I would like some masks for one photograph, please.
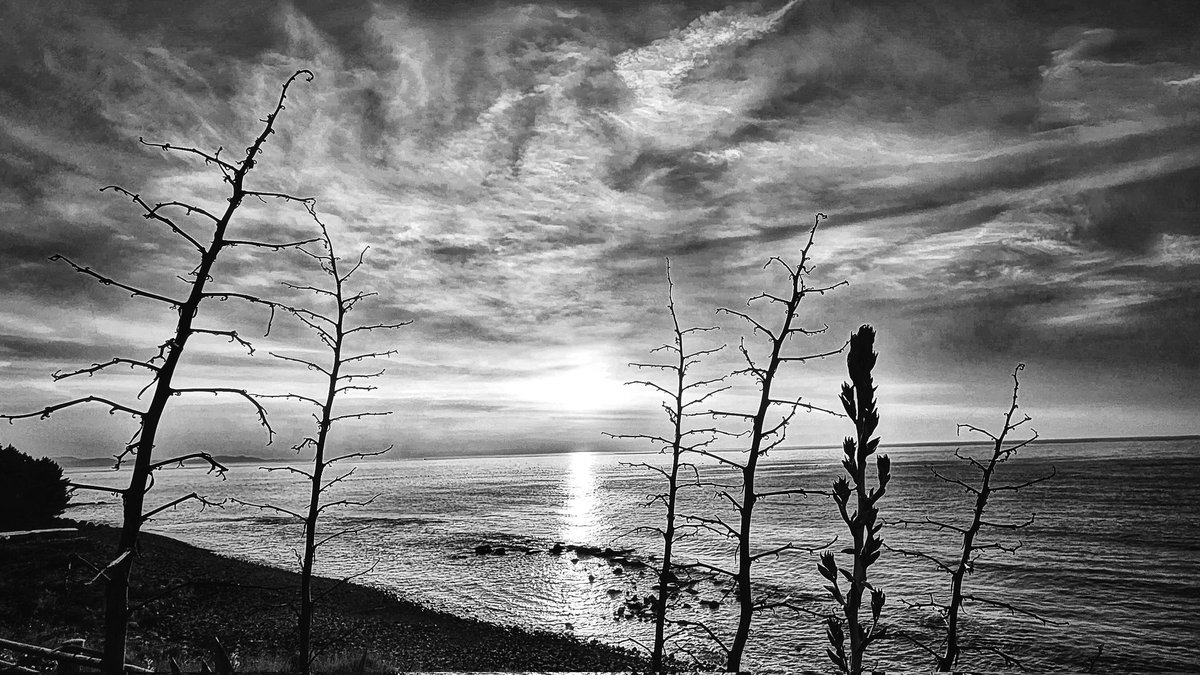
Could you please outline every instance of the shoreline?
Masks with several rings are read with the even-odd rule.
[[[136,608],[129,632],[128,661],[167,671],[168,658],[174,658],[187,670],[199,670],[201,659],[212,664],[213,637],[218,638],[243,669],[281,668],[287,665],[296,622],[292,607],[299,588],[299,573],[227,557],[158,534],[142,533],[132,580],[130,606]],[[314,598],[327,594],[317,605],[313,634],[326,642],[324,663],[355,665],[365,652],[370,670],[400,671],[491,670],[587,671],[629,671],[645,666],[645,660],[629,649],[559,634],[502,626],[421,606],[378,589],[320,576],[314,579]],[[90,648],[102,644],[102,583],[89,583],[116,549],[116,527],[62,520],[52,526],[77,525],[79,529],[0,539],[0,637],[54,648],[67,639],[85,638]]]

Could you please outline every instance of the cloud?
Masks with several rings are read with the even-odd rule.
[[[1072,234],[1080,238],[1125,253],[1145,253],[1159,243],[1165,235],[1187,235],[1200,233],[1200,198],[1195,189],[1200,183],[1200,165],[1108,188],[1085,191],[1075,196],[1070,203],[1070,215],[1077,225]]]
[[[878,324],[900,362],[895,377],[916,379],[941,359],[954,359],[953,376],[979,380],[979,371],[1038,355],[1067,382],[1078,367],[1109,368],[1108,361],[1189,366],[1196,361],[1193,285],[1198,281],[1195,189],[1200,160],[1196,44],[1174,2],[1140,12],[1063,3],[1047,9],[1002,2],[969,7],[931,2],[814,2],[494,4],[389,2],[329,6],[302,1],[264,8],[217,1],[165,14],[140,1],[100,12],[85,3],[48,3],[0,17],[6,71],[0,75],[0,221],[6,244],[0,254],[12,323],[5,361],[40,364],[120,348],[122,328],[151,346],[165,337],[171,319],[44,261],[57,252],[134,284],[170,290],[195,263],[185,241],[141,219],[135,205],[94,189],[115,181],[152,200],[179,199],[217,212],[225,206],[221,174],[196,159],[139,145],[137,137],[195,145],[233,159],[256,136],[286,77],[302,66],[316,71],[314,82],[297,82],[250,181],[254,188],[314,197],[343,257],[370,247],[354,285],[380,293],[360,305],[356,320],[415,322],[396,334],[362,336],[364,350],[399,348],[422,358],[396,357],[382,398],[413,409],[407,434],[435,443],[429,400],[464,414],[454,429],[476,442],[497,424],[491,405],[504,408],[504,444],[563,433],[591,439],[599,416],[633,417],[610,387],[626,378],[619,366],[665,340],[663,256],[673,259],[678,304],[690,322],[709,324],[716,306],[737,306],[779,280],[761,265],[772,254],[794,255],[816,211],[828,213],[815,250],[819,279],[852,283],[805,318],[831,324],[831,341],[865,320]],[[213,283],[289,302],[317,302],[279,282],[320,282],[295,259],[241,247],[226,251]],[[238,239],[302,239],[312,228],[304,209],[249,200],[231,227]],[[601,411],[569,410],[580,427],[539,421],[553,406],[512,394],[538,381],[568,399],[571,366],[585,367]],[[231,322],[245,335],[266,329],[263,312],[231,301],[206,308],[205,320]],[[209,344],[190,365],[205,377],[239,369],[236,355]],[[308,351],[306,330],[280,316],[263,344]],[[97,318],[78,340],[42,340],[60,319],[83,311]],[[282,387],[303,387],[303,376],[254,362],[249,370]],[[815,368],[814,386],[836,388],[838,363]],[[1153,399],[1150,385],[1130,380],[1124,385]],[[742,327],[727,322],[724,340],[735,343]],[[179,216],[198,237],[207,223]],[[709,364],[715,372],[733,364],[724,355]]]

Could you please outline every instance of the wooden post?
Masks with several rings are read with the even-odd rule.
[[[60,659],[56,661],[55,675],[79,675],[80,671],[80,667],[78,663],[68,660]],[[58,649],[59,651],[70,654],[80,654],[85,648],[85,640],[81,638],[65,640]]]
[[[96,669],[100,667],[101,659],[96,657],[66,651],[62,648],[58,649],[51,649],[0,638],[0,648],[55,661],[60,669],[64,662]],[[123,667],[124,672],[136,674],[154,674],[153,670],[125,663]],[[69,641],[64,647],[76,649],[82,646],[71,644],[77,641]],[[59,670],[55,672],[71,672]]]

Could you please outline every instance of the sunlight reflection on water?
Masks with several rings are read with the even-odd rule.
[[[592,468],[595,458],[592,453],[581,452],[569,455],[566,488],[567,501],[563,510],[564,524],[561,535],[564,541],[573,542],[593,542],[599,532],[599,523],[594,510],[596,506],[596,478]]]

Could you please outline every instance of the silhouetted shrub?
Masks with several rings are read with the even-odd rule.
[[[62,514],[69,500],[68,480],[63,477],[61,467],[49,458],[35,459],[11,446],[0,447],[0,529],[15,529],[42,524],[50,519]]]

